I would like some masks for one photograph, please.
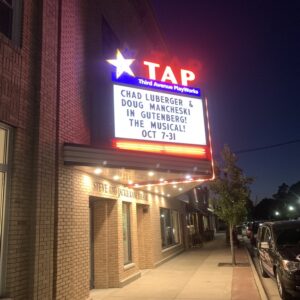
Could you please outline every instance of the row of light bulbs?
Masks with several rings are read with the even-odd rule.
[[[162,184],[173,184],[173,188],[182,191],[182,189],[181,187],[177,187],[177,182],[174,181],[170,182],[164,179],[165,178],[160,178],[159,181]],[[94,174],[99,175],[101,174],[103,170],[101,168],[97,168],[94,170]],[[142,186],[136,183],[135,185],[134,182],[132,180],[128,180],[128,184],[131,185],[133,185],[133,187],[139,187]],[[117,182],[120,178],[120,176],[118,175],[114,175],[112,179]],[[192,179],[191,175],[187,174],[185,177],[186,180],[191,181]],[[149,177],[152,177],[156,174],[152,171],[149,171],[148,174]],[[147,189],[149,191],[151,190],[151,186],[149,183]],[[167,197],[170,197],[170,194],[167,194]],[[162,192],[162,195],[164,195],[164,192]]]

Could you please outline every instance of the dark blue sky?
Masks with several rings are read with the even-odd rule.
[[[171,54],[182,60],[194,58],[200,60],[202,65],[201,74],[202,89],[208,98],[214,151],[216,157],[225,143],[234,151],[259,147],[300,139],[300,1],[221,1],[187,0],[183,1],[159,0],[151,0],[152,5]],[[252,199],[270,197],[281,183],[285,182],[290,185],[300,180],[300,142],[280,147],[239,154],[239,164],[248,176],[255,176],[255,182],[252,186]]]

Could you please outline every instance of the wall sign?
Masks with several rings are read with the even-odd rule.
[[[121,186],[115,186],[105,182],[98,181],[93,183],[93,192],[98,196],[124,200],[128,199],[133,200],[142,200],[146,201],[148,200],[147,196],[148,196],[146,193],[142,192],[142,193],[131,189],[125,188]]]
[[[162,82],[170,82],[173,84],[178,84],[178,80],[180,79],[180,81],[183,86],[188,86],[189,82],[194,81],[195,79],[195,75],[192,71],[183,69],[180,70],[180,78],[176,78],[176,77],[171,67],[167,65],[164,68],[161,78],[157,78],[157,69],[161,69],[161,65],[157,63],[147,61],[143,61],[143,65],[147,70],[149,80],[159,80]],[[118,79],[124,72],[131,76],[135,76],[131,68],[132,63],[136,60],[132,59],[125,59],[120,51],[121,50],[117,50],[116,59],[110,59],[106,61],[116,67],[116,78]]]

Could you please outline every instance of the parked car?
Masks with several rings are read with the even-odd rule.
[[[247,224],[246,235],[249,238],[252,245],[253,246],[255,247],[256,245],[256,239],[259,226],[263,224],[264,221],[252,221]]]
[[[282,299],[300,299],[300,220],[291,220],[289,221],[267,222],[261,225],[259,228],[257,236],[257,245],[260,270],[263,277],[273,277],[276,281],[279,293]]]

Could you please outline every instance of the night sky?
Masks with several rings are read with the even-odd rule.
[[[260,200],[264,197],[270,197],[276,192],[279,185],[284,182],[290,185],[300,180],[300,1],[221,1],[187,0],[183,1],[153,0],[151,2],[161,30],[171,54],[182,61],[193,58],[201,61],[201,87],[208,99],[214,153],[217,158],[224,144],[228,144],[233,152],[267,146],[265,150],[240,153],[238,163],[246,175],[255,177],[255,182],[252,186],[252,200]],[[298,140],[298,142],[268,149],[268,146]]]

